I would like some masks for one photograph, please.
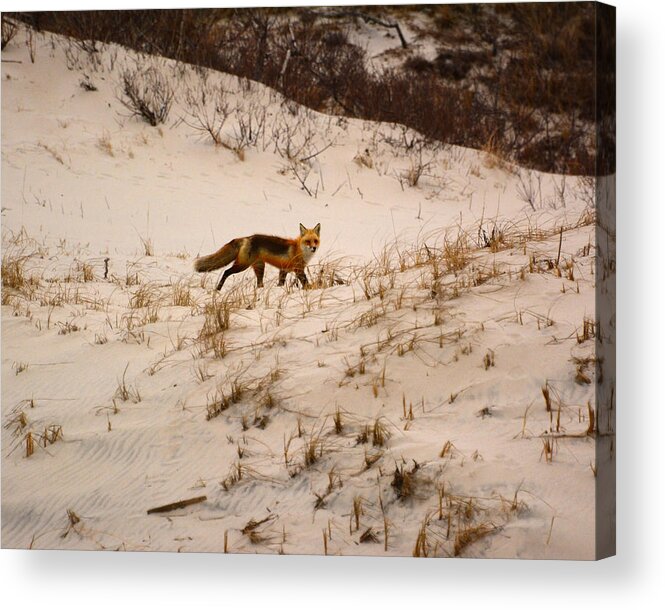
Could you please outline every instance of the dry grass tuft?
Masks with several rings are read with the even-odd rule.
[[[323,455],[323,445],[322,441],[318,435],[314,435],[305,441],[303,451],[303,463],[305,468],[308,468],[315,464]]]
[[[225,479],[220,483],[225,491],[228,491],[243,479],[244,474],[244,470],[242,465],[240,461],[236,461],[231,467],[229,473]]]
[[[199,337],[204,337],[217,334],[228,330],[230,323],[230,316],[233,309],[233,303],[227,298],[213,294],[212,300],[204,305],[204,323]]]
[[[231,314],[241,304],[234,298],[233,293],[226,293],[221,296],[214,294],[210,302],[206,303],[203,310],[204,319],[203,325],[198,335],[197,341],[200,345],[199,349],[202,355],[212,350],[215,357],[220,359],[226,356],[228,349],[228,345],[224,333],[229,329]]]
[[[15,375],[18,375],[29,367],[29,363],[21,362],[13,362],[12,367],[15,371]]]
[[[541,454],[541,460],[544,456],[546,463],[552,463],[557,444],[557,439],[551,436],[547,435],[543,435],[541,439],[542,440],[543,448]]]
[[[386,424],[383,422],[383,418],[379,417],[370,425],[366,423],[356,437],[356,444],[366,444],[371,440],[373,446],[383,447],[387,442],[391,436],[391,434]]]
[[[481,539],[497,531],[497,527],[490,523],[481,523],[481,524],[465,527],[456,533],[453,554],[456,557],[460,556],[465,549],[470,545]]]
[[[379,539],[376,533],[370,525],[362,534],[359,539],[359,543],[379,543]]]
[[[206,406],[206,419],[208,420],[212,419],[228,409],[231,404],[230,400],[221,390],[217,390],[213,396],[208,398]]]
[[[27,416],[23,410],[19,410],[19,407],[24,403],[19,403],[18,407],[14,409],[4,425],[4,428],[9,430],[13,428],[13,435],[18,436],[22,433],[29,423]]]
[[[381,420],[381,418],[377,418],[374,422],[372,429],[372,442],[373,446],[383,447],[391,435],[385,424]]]
[[[391,487],[395,490],[396,496],[400,499],[404,499],[410,497],[413,493],[415,484],[414,477],[415,472],[418,470],[419,466],[414,460],[414,468],[410,471],[406,471],[402,465],[396,467],[393,476]]]
[[[455,274],[464,269],[470,263],[470,248],[467,237],[463,234],[459,234],[454,240],[445,239],[441,255],[441,257],[447,272]]]
[[[33,434],[30,430],[26,435],[24,439],[25,445],[25,457],[29,457],[33,455],[35,448],[35,442]]]
[[[53,445],[64,437],[61,425],[52,424],[45,427],[42,433],[36,433],[31,430],[26,433],[22,441],[25,446],[25,457],[28,458],[34,454],[36,447],[41,446],[45,448],[49,445]],[[12,421],[17,421],[18,425],[16,432],[17,434],[27,426],[27,420],[22,412],[20,419]]]
[[[154,256],[154,247],[152,241],[149,237],[145,237],[139,236],[142,246],[143,250],[143,254],[148,257]]]
[[[45,427],[44,431],[40,436],[40,441],[43,446],[51,445],[63,438],[62,426],[53,424]]]
[[[171,299],[171,303],[173,306],[186,307],[193,307],[197,304],[192,294],[191,289],[185,280],[178,280],[171,285],[172,290]]]
[[[129,300],[129,309],[140,309],[152,307],[158,304],[161,300],[161,295],[157,285],[150,283],[139,285],[139,288],[134,291]]]
[[[33,275],[28,276],[26,270],[26,265],[32,254],[25,253],[23,246],[18,245],[22,238],[20,235],[5,250],[2,257],[1,267],[2,285],[2,305],[10,304],[11,298],[16,295],[20,295],[25,297],[29,300],[33,299],[40,284],[39,278]]]
[[[216,417],[233,405],[250,398],[257,407],[254,411],[252,424],[262,429],[269,423],[267,415],[259,413],[260,408],[269,409],[275,407],[276,399],[273,392],[269,390],[278,378],[279,370],[276,366],[263,376],[253,377],[248,374],[248,367],[240,365],[233,370],[228,371],[224,379],[219,383],[215,392],[207,401],[206,410],[206,419],[210,420]],[[243,429],[248,429],[251,420],[245,415],[242,420]]]
[[[575,357],[571,358],[576,366],[575,382],[581,385],[586,385],[591,384],[592,380],[588,369],[591,364],[596,364],[599,362],[595,357],[591,356],[592,357],[581,358]],[[599,379],[602,379],[602,375],[599,375]]]
[[[577,343],[580,344],[590,339],[597,337],[597,325],[593,319],[585,317],[583,320],[582,333],[576,333],[577,339]]]
[[[587,404],[588,416],[588,425],[586,434],[592,437],[596,436],[597,432],[596,423],[595,412],[589,400]]]
[[[355,529],[357,532],[360,528],[360,517],[364,514],[363,509],[364,498],[356,494],[353,499],[353,508],[352,512],[355,522]]]
[[[113,145],[110,133],[108,131],[104,131],[101,136],[98,137],[97,143],[97,147],[111,157],[115,156]]]
[[[270,538],[264,531],[266,524],[269,524],[276,518],[273,514],[267,517],[258,521],[250,519],[241,531],[242,534],[247,536],[252,544],[259,544],[268,541]]]
[[[546,381],[545,385],[541,389],[545,402],[546,409],[547,413],[552,411],[552,402],[549,383]]]
[[[81,278],[84,283],[89,282],[93,282],[95,279],[93,266],[87,263],[81,263],[80,268]]]
[[[339,435],[343,432],[344,425],[343,425],[341,409],[338,406],[333,417],[333,421],[335,433]]]
[[[415,557],[429,557],[430,547],[428,543],[428,527],[429,521],[426,517],[418,531],[415,545],[412,554]]]
[[[128,362],[123,372],[122,379],[118,381],[118,385],[114,397],[124,402],[130,401],[134,403],[139,403],[142,399],[139,391],[136,386],[128,386],[126,382],[126,373],[129,366]]]

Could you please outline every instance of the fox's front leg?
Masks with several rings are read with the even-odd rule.
[[[287,271],[283,270],[279,270],[279,275],[278,286],[283,286],[285,283],[287,275]]]
[[[298,279],[299,279],[301,283],[303,288],[308,288],[309,286],[308,280],[304,270],[299,270],[295,272]]]

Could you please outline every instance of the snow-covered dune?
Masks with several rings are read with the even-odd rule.
[[[525,171],[479,151],[433,145],[408,129],[320,114],[296,105],[258,84],[109,46],[90,56],[62,37],[34,33],[34,63],[20,33],[2,53],[2,545],[6,547],[549,558],[594,557],[594,352],[594,237],[592,187],[586,180]],[[277,286],[277,270],[268,267],[265,288],[256,289],[252,271],[231,277],[220,295],[212,291],[217,277],[195,274],[192,261],[236,237],[262,232],[295,238],[299,225],[321,224],[321,248],[307,270],[314,287]],[[174,101],[165,123],[152,128],[122,105],[122,74],[149,67],[173,87]],[[217,117],[215,107],[228,114],[215,145],[200,120]],[[203,495],[206,500],[164,513],[147,514],[148,509]]]

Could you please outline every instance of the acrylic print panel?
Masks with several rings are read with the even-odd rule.
[[[5,548],[449,557],[593,559],[614,553],[614,12],[604,4],[572,3],[217,10],[173,10],[3,14],[2,37],[2,543]]]

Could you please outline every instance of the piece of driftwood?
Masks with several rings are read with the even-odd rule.
[[[147,514],[166,512],[174,510],[181,508],[207,500],[207,496],[201,496],[193,498],[187,499],[164,505],[147,510]]]

